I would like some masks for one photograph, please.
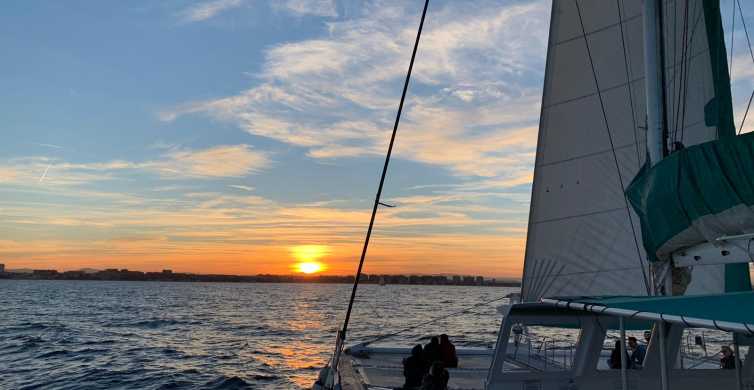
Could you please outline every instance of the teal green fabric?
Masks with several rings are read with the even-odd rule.
[[[650,169],[646,165],[628,187],[626,194],[641,223],[643,243],[650,260],[657,261],[657,251],[666,242],[691,226],[693,221],[701,217],[721,212],[741,204],[748,206],[754,205],[754,132],[743,135],[695,145],[672,154]]]
[[[719,0],[704,0],[703,5],[705,17],[705,24],[709,49],[714,82],[715,97],[705,107],[705,125],[718,127],[718,138],[733,137],[736,132],[733,120],[732,98],[731,96],[726,49],[724,37],[724,32],[720,15],[720,7]]]
[[[674,315],[701,319],[739,323],[754,324],[754,291],[712,295],[688,296],[676,296],[668,297],[664,296],[646,297],[593,297],[567,298],[563,299],[573,302],[598,305],[614,308],[631,310],[668,315]]]
[[[718,127],[718,138],[735,137],[736,129],[733,120],[732,98],[730,88],[727,57],[725,46],[724,30],[720,16],[720,7],[719,0],[704,0],[703,5],[705,13],[705,22],[714,80],[715,98],[705,106],[705,125]],[[747,264],[726,264],[725,269],[725,291],[730,292],[751,290],[751,281]]]

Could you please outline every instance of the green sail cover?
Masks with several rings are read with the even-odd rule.
[[[626,194],[641,223],[643,244],[651,261],[667,261],[672,252],[715,239],[724,235],[741,234],[754,231],[754,132],[736,137],[729,137],[692,146],[672,154],[651,168],[645,165],[626,190]]]

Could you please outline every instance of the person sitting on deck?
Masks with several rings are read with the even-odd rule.
[[[621,369],[622,365],[621,354],[621,340],[616,340],[614,349],[613,349],[610,357],[608,361],[608,364],[611,369]],[[627,352],[625,352],[625,360],[627,365],[626,368],[629,369],[631,368],[631,362]]]
[[[405,382],[402,389],[418,389],[422,384],[422,380],[426,372],[427,368],[423,355],[423,349],[420,343],[418,344],[411,349],[411,356],[403,360],[403,374],[405,378]]]
[[[430,371],[424,378],[422,384],[421,390],[448,390],[449,372],[444,368],[441,362],[437,361],[431,365]]]
[[[634,368],[638,368],[642,367],[644,359],[646,355],[646,348],[644,345],[640,345],[635,337],[628,337],[628,344],[631,351],[630,360],[631,366]]]
[[[447,334],[442,334],[440,337],[440,354],[444,367],[453,368],[458,367],[458,358],[456,352],[455,346],[450,342]]]
[[[441,361],[442,359],[440,351],[440,346],[438,337],[435,336],[431,338],[430,343],[424,346],[424,358],[427,364],[430,365],[437,361]]]
[[[732,349],[727,345],[721,347],[721,352],[722,356],[720,360],[720,369],[736,369],[736,364]]]

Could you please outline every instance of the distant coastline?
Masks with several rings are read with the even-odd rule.
[[[0,272],[0,279],[41,280],[74,280],[97,281],[156,281],[185,282],[213,282],[246,283],[338,283],[350,284],[354,282],[354,276],[320,275],[275,275],[269,274],[243,275],[199,274],[174,272],[170,270],[164,270],[160,272],[146,272],[123,269],[108,269],[104,270],[87,270],[59,272],[55,270],[10,270],[6,272]],[[498,287],[520,287],[520,281],[489,279],[481,276],[441,275],[373,275],[362,275],[359,283],[368,284],[427,285],[491,286]]]

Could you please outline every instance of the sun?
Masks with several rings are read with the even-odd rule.
[[[301,263],[297,263],[296,266],[299,272],[301,272],[307,274],[313,274],[322,271],[322,264],[315,262],[305,262]]]
[[[308,274],[313,274],[321,272],[325,270],[327,266],[318,260],[330,254],[330,248],[325,245],[301,245],[290,248],[291,253],[297,262],[291,266],[297,272]]]

